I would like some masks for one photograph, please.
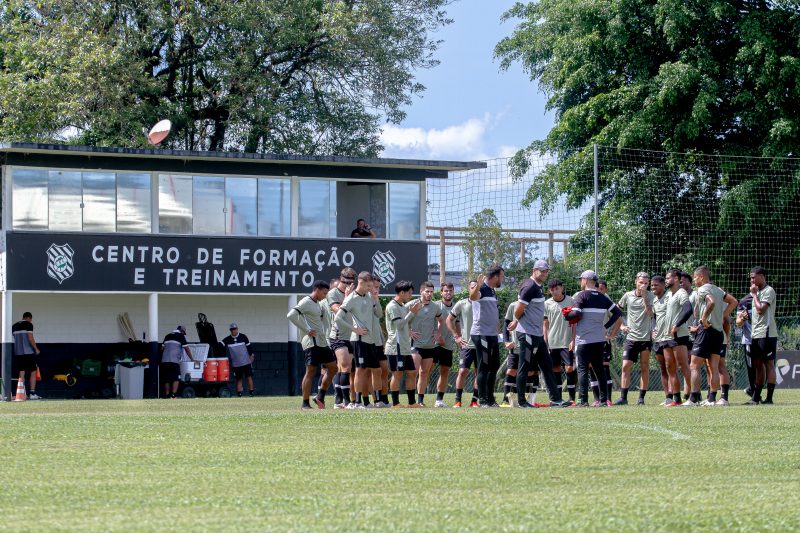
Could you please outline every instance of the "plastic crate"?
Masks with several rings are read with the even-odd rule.
[[[81,366],[81,375],[85,377],[96,377],[100,376],[102,366],[102,362],[95,360],[87,359],[82,361]]]

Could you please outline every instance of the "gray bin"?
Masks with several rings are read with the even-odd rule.
[[[144,383],[144,365],[130,366],[118,363],[116,366],[115,379],[115,383],[117,387],[117,394],[120,399],[143,399]]]

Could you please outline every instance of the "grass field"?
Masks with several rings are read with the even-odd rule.
[[[0,492],[0,529],[24,531],[179,530],[413,531],[466,530],[501,531],[765,530],[800,531],[800,391],[777,391],[775,406],[683,409],[658,407],[661,397],[652,393],[645,408],[512,410],[444,409],[300,412],[298,398],[212,399],[141,401],[48,401],[0,404],[0,466],[5,481]],[[732,403],[744,402],[744,394],[735,391]]]

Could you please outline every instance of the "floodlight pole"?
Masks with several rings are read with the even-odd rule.
[[[598,243],[599,237],[598,204],[598,191],[599,171],[598,144],[593,145],[594,173],[594,271],[598,273]]]

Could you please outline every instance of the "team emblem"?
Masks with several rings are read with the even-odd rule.
[[[791,365],[787,359],[780,359],[775,362],[776,370],[776,383],[780,384],[784,381],[784,377],[788,374],[791,369]]]
[[[396,258],[391,251],[378,251],[372,256],[373,264],[373,273],[380,281],[382,287],[386,287],[390,283],[395,280],[395,262]]]
[[[64,281],[72,276],[74,272],[73,258],[74,250],[67,244],[58,245],[54,243],[47,250],[48,261],[47,266],[47,275],[54,279],[60,284]]]

